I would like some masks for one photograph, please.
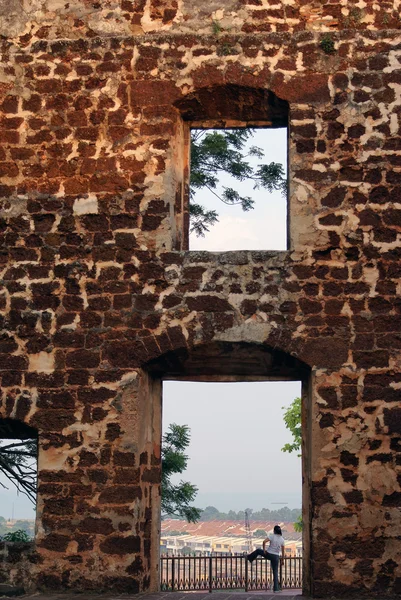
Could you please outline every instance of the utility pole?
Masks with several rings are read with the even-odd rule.
[[[252,552],[253,548],[252,539],[252,534],[250,529],[250,525],[248,511],[245,511],[245,529],[248,547],[248,553]]]

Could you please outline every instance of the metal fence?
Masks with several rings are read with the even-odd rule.
[[[247,561],[245,555],[222,554],[210,556],[162,556],[160,560],[160,591],[186,591],[201,590],[208,591],[228,589],[261,590],[268,590],[273,588],[273,576],[269,560],[257,559],[252,564]],[[280,565],[279,577],[281,589],[297,589],[302,588],[302,557],[285,557]]]

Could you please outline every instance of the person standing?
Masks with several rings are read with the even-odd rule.
[[[269,534],[267,538],[263,542],[263,549],[259,548],[247,555],[247,559],[252,563],[259,555],[271,562],[273,574],[273,592],[280,592],[279,583],[278,570],[280,559],[280,550],[282,556],[281,561],[284,557],[284,552],[285,543],[280,526],[276,525],[273,530],[273,534]],[[266,543],[269,542],[269,546],[266,551]]]

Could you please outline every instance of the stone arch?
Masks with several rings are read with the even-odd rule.
[[[18,419],[7,417],[3,418],[0,418],[0,439],[38,439],[38,430],[21,420],[17,418]]]
[[[145,367],[148,372],[155,376],[174,379],[182,377],[200,379],[214,377],[239,381],[257,378],[264,379],[299,379],[305,382],[309,375],[309,368],[300,360],[278,349],[262,344],[257,344],[246,342],[213,341],[207,344],[197,345],[190,349],[184,348],[169,352],[150,362]]]
[[[275,127],[284,127],[288,125],[289,107],[288,102],[278,97],[274,92],[259,86],[253,87],[229,83],[197,88],[174,103],[184,121],[220,121],[224,122],[228,121],[251,124],[263,123]]]
[[[311,425],[312,371],[308,365],[290,353],[262,342],[256,332],[256,328],[249,327],[247,342],[242,340],[239,331],[228,331],[218,339],[203,343],[194,344],[191,348],[183,345],[160,355],[142,366],[137,382],[138,418],[139,416],[138,430],[149,432],[143,438],[143,446],[140,451],[153,454],[146,459],[153,467],[151,490],[143,498],[153,498],[149,508],[151,514],[149,526],[150,530],[150,549],[148,557],[150,567],[151,589],[158,589],[158,571],[160,524],[161,438],[162,384],[164,380],[215,381],[239,381],[300,380],[302,384],[303,460],[302,470],[303,490],[304,550],[304,592],[308,594],[311,589],[311,573],[310,569],[311,507]],[[146,481],[151,481],[148,473]]]

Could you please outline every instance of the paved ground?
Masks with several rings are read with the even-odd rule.
[[[280,596],[285,596],[287,600],[294,598],[301,600],[302,590],[285,590],[279,593],[275,593],[268,591],[252,591],[248,592],[238,591],[218,591],[214,590],[211,594],[207,592],[163,592],[144,595],[143,598],[147,600],[211,600],[215,595],[217,600],[258,600],[258,598],[265,600],[276,599]],[[187,597],[190,593],[190,599]]]
[[[287,600],[295,599],[302,600],[301,590],[285,590],[279,593],[255,591],[251,592],[215,591],[211,594],[207,592],[165,592],[142,594],[97,594],[87,594],[83,593],[77,594],[39,594],[27,595],[21,596],[22,600],[86,600],[84,598],[100,600],[193,600],[210,600],[214,595],[216,600],[271,600],[276,599],[280,596],[285,596]]]

